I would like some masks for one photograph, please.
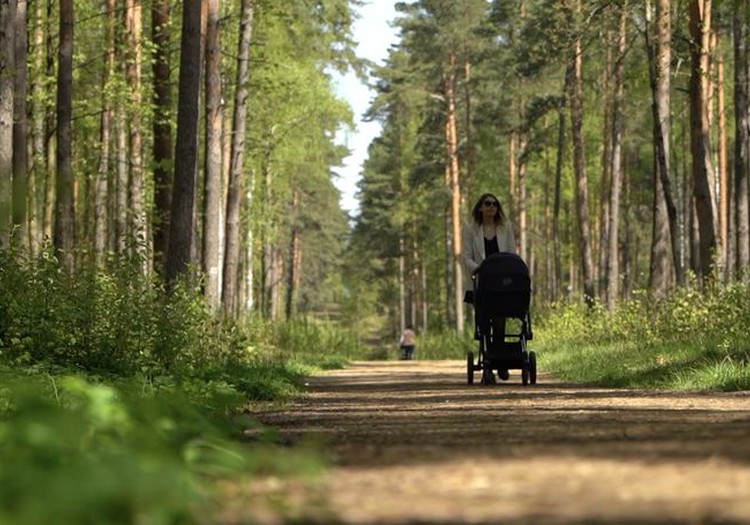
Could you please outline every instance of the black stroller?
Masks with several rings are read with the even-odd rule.
[[[474,383],[474,372],[482,370],[481,384],[494,383],[493,369],[499,372],[520,368],[523,385],[536,383],[537,373],[535,352],[527,350],[527,342],[533,338],[529,310],[531,286],[528,268],[524,261],[517,254],[501,252],[489,256],[481,264],[473,276],[476,334],[479,340],[479,353],[475,364],[473,352],[469,351],[467,355],[467,380],[470,385]],[[495,333],[495,320],[501,318],[521,320],[520,333]]]

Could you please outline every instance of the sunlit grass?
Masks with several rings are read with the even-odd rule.
[[[715,286],[702,293],[692,289],[678,291],[671,298],[654,301],[642,296],[621,305],[615,313],[609,313],[599,308],[588,309],[579,305],[558,306],[547,311],[538,327],[533,345],[538,351],[540,367],[567,381],[622,387],[677,389],[712,391],[734,391],[750,389],[748,362],[750,347],[746,335],[750,330],[749,291],[746,286],[734,284],[725,287]]]

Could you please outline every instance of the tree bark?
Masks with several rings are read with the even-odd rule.
[[[166,281],[172,283],[177,277],[186,272],[191,261],[191,253],[193,240],[195,189],[197,158],[198,119],[199,91],[201,72],[200,64],[201,14],[201,0],[184,0],[183,5],[183,22],[181,38],[181,47],[177,127],[177,137],[175,151],[175,167],[172,204],[170,216],[169,244],[166,261]]]
[[[670,92],[671,28],[670,0],[659,0],[657,7],[656,28],[656,43],[651,42],[651,4],[647,3],[646,10],[647,27],[645,33],[647,54],[649,59],[649,76],[652,98],[653,132],[655,179],[654,193],[650,288],[659,296],[664,295],[669,285],[669,243],[671,247],[671,266],[674,270],[676,279],[679,284],[684,284],[684,272],[680,257],[679,230],[677,222],[677,212],[671,186],[670,138],[671,134],[670,108],[671,100]]]
[[[714,208],[711,197],[710,178],[711,166],[708,122],[706,109],[708,96],[707,83],[709,38],[711,23],[711,0],[691,0],[690,5],[691,64],[690,87],[691,143],[693,186],[699,236],[700,258],[699,265],[700,276],[706,278],[711,274],[713,267],[713,259],[717,247]]]
[[[13,102],[14,106],[13,135],[13,204],[12,217],[13,227],[12,236],[16,245],[23,248],[24,252],[28,250],[27,205],[28,201],[28,120],[27,106],[28,88],[27,80],[28,76],[27,55],[28,32],[27,21],[27,0],[17,0],[14,21],[14,47],[15,77]]]
[[[588,184],[585,155],[585,143],[583,129],[583,64],[581,36],[578,36],[575,41],[572,60],[568,72],[570,79],[569,85],[573,147],[573,165],[576,181],[576,207],[578,221],[581,265],[583,272],[583,287],[584,299],[587,305],[592,306],[596,296],[593,272],[593,265],[590,242],[588,200]],[[580,3],[577,2],[576,11],[580,12]]]
[[[100,123],[100,158],[95,182],[94,195],[94,245],[98,263],[102,264],[104,260],[104,255],[108,247],[109,217],[109,208],[108,203],[110,191],[110,164],[113,120],[113,109],[108,87],[115,71],[115,38],[116,0],[107,0],[107,18],[106,59],[102,77],[102,111]]]
[[[220,307],[222,246],[221,237],[221,226],[223,217],[222,202],[222,142],[223,118],[221,76],[221,48],[219,22],[220,14],[220,0],[207,0],[206,61],[205,89],[206,109],[206,148],[203,211],[202,260],[205,283],[204,293],[210,307],[215,311]]]
[[[142,11],[141,0],[127,0],[125,16],[126,40],[129,48],[126,54],[126,74],[130,91],[131,101],[131,106],[128,112],[129,128],[128,133],[130,182],[129,187],[129,227],[132,246],[144,266],[145,271],[148,267],[148,241],[146,231],[146,221],[144,197],[143,127],[142,110],[143,101],[142,90],[142,65],[143,57],[142,34]]]
[[[552,235],[554,246],[554,286],[551,296],[552,302],[557,300],[562,291],[562,243],[560,227],[561,195],[561,187],[565,145],[565,105],[564,98],[562,96],[558,113],[558,126],[557,153],[555,165],[555,179],[553,212],[552,225]]]
[[[74,176],[72,168],[72,91],[73,69],[74,19],[74,0],[59,0],[59,37],[57,95],[56,105],[57,109],[56,190],[54,236],[54,247],[63,266],[70,272],[73,268],[73,249],[75,244],[74,185]]]
[[[153,265],[158,273],[163,274],[166,253],[168,245],[169,221],[171,202],[173,160],[172,155],[172,129],[170,121],[171,106],[170,79],[170,49],[171,45],[170,22],[170,0],[154,0],[152,4],[152,36],[154,51],[152,67],[154,96],[153,140],[154,180],[154,209],[152,221],[153,241]]]
[[[527,189],[528,185],[527,176],[528,169],[527,160],[528,136],[525,132],[519,133],[518,179],[517,210],[517,216],[519,255],[529,264],[531,255],[528,249],[528,223],[527,200]]]
[[[40,96],[33,96],[31,100],[31,164],[29,174],[29,187],[30,191],[29,208],[29,231],[31,256],[36,257],[41,251],[44,240],[43,236],[44,212],[43,208],[47,166],[45,152],[45,118],[46,108]],[[40,72],[44,71],[45,57],[44,53],[45,49],[44,43],[45,27],[44,7],[41,2],[35,2],[34,7],[33,40],[33,70]]]
[[[729,202],[730,194],[729,189],[727,161],[727,145],[726,112],[724,90],[724,63],[720,49],[720,33],[717,29],[716,34],[715,50],[717,50],[716,71],[717,82],[716,86],[717,108],[717,123],[718,131],[717,135],[718,147],[717,158],[719,182],[719,233],[721,248],[721,264],[724,269],[724,279],[728,278],[730,272],[729,257]]]
[[[447,142],[448,156],[447,160],[450,170],[451,220],[453,247],[452,260],[455,279],[453,291],[456,311],[456,329],[458,333],[463,333],[464,327],[462,263],[461,253],[462,247],[462,232],[460,215],[461,197],[461,190],[458,145],[455,80],[455,71],[456,61],[455,54],[450,54],[447,73],[444,80],[445,96],[447,107],[448,144]]]
[[[619,294],[620,273],[619,268],[619,229],[620,195],[623,176],[622,161],[624,78],[624,63],[627,41],[627,34],[626,30],[627,16],[626,7],[620,9],[616,65],[614,69],[614,92],[613,105],[611,114],[612,122],[611,145],[611,179],[609,209],[609,216],[607,256],[607,306],[610,311],[614,310]],[[605,250],[604,245],[601,250]]]
[[[223,311],[228,314],[236,314],[239,306],[238,295],[240,286],[239,277],[241,234],[241,205],[244,192],[244,155],[248,99],[249,95],[248,84],[250,76],[249,62],[255,4],[253,0],[243,0],[240,24],[240,34],[237,57],[237,70],[232,131],[232,142],[226,213],[225,244],[222,290]],[[252,265],[248,264],[247,271],[252,283]],[[247,290],[250,295],[247,303],[252,304],[252,286]],[[252,192],[248,190],[247,202],[251,202]],[[247,235],[251,235],[250,228]]]
[[[292,319],[296,313],[296,306],[300,279],[302,256],[300,233],[300,227],[294,219],[290,231],[287,280],[286,296],[285,315],[287,320]],[[295,210],[299,209],[299,193],[296,189],[292,191],[292,206]]]
[[[750,215],[748,211],[748,178],[750,174],[750,4],[745,0],[734,0],[733,32],[734,36],[734,98],[735,114],[734,185],[736,252],[736,274],[745,280],[748,276],[748,269],[750,265]]]
[[[14,89],[14,21],[15,1],[5,0],[0,0],[0,249],[7,249],[10,245],[13,171],[13,135]]]

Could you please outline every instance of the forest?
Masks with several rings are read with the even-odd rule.
[[[317,318],[356,324],[364,319],[390,334],[409,322],[424,330],[463,329],[468,315],[461,300],[461,229],[477,196],[487,190],[498,195],[514,225],[519,252],[532,269],[536,305],[578,300],[613,308],[639,290],[661,297],[675,288],[743,278],[749,256],[747,186],[750,138],[748,6],[745,2],[675,1],[485,0],[399,2],[396,24],[400,37],[384,64],[369,64],[356,56],[352,30],[357,1],[269,2],[263,0],[184,2],[164,0],[21,2],[4,0],[2,6],[0,94],[0,245],[29,260],[51,253],[69,273],[90,265],[103,268],[124,257],[140,266],[142,275],[169,283],[189,274],[215,315],[239,319],[255,314],[267,319]],[[336,139],[337,131],[355,125],[355,116],[334,91],[331,73],[352,70],[371,83],[377,94],[366,117],[382,123],[382,133],[370,146],[359,184],[360,211],[350,218],[340,208],[333,172],[348,152]]]
[[[398,333],[410,323],[417,333],[417,359],[457,359],[472,345],[472,311],[463,304],[462,231],[480,194],[496,194],[514,228],[517,249],[530,268],[540,365],[565,380],[625,386],[735,390],[750,389],[748,332],[750,328],[748,175],[750,171],[750,3],[745,0],[417,0],[396,2],[398,41],[380,64],[358,57],[354,24],[364,0],[0,0],[0,464],[0,523],[204,523],[217,481],[263,473],[320,470],[319,457],[285,446],[274,450],[272,435],[247,443],[246,431],[258,425],[242,416],[257,403],[285,401],[300,393],[309,374],[360,359],[391,359]],[[339,137],[361,119],[337,93],[334,78],[349,71],[371,85],[374,95],[364,118],[382,125],[359,175],[356,213],[343,211],[335,173],[350,152]]]

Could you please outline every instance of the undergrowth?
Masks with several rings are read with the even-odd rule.
[[[537,326],[533,344],[539,351],[541,366],[565,380],[614,386],[714,391],[750,390],[750,342],[746,335],[750,329],[750,287],[746,284],[735,283],[726,285],[715,284],[702,291],[693,286],[678,290],[664,299],[655,299],[642,294],[620,304],[614,313],[597,306],[590,308],[580,305],[555,305],[545,312]]]
[[[35,261],[21,261],[12,252],[0,252],[0,465],[0,524],[165,524],[211,522],[211,514],[218,504],[217,482],[231,480],[241,482],[260,473],[307,476],[319,471],[323,462],[315,451],[303,447],[289,448],[277,443],[273,431],[264,429],[245,415],[255,403],[288,399],[300,392],[304,378],[317,368],[342,366],[361,352],[354,340],[341,330],[303,321],[270,323],[256,318],[233,323],[213,315],[201,298],[199,286],[188,286],[189,278],[168,292],[157,279],[143,279],[138,261],[111,260],[105,269],[84,265],[69,275],[49,253]],[[244,433],[253,428],[251,441]]]

